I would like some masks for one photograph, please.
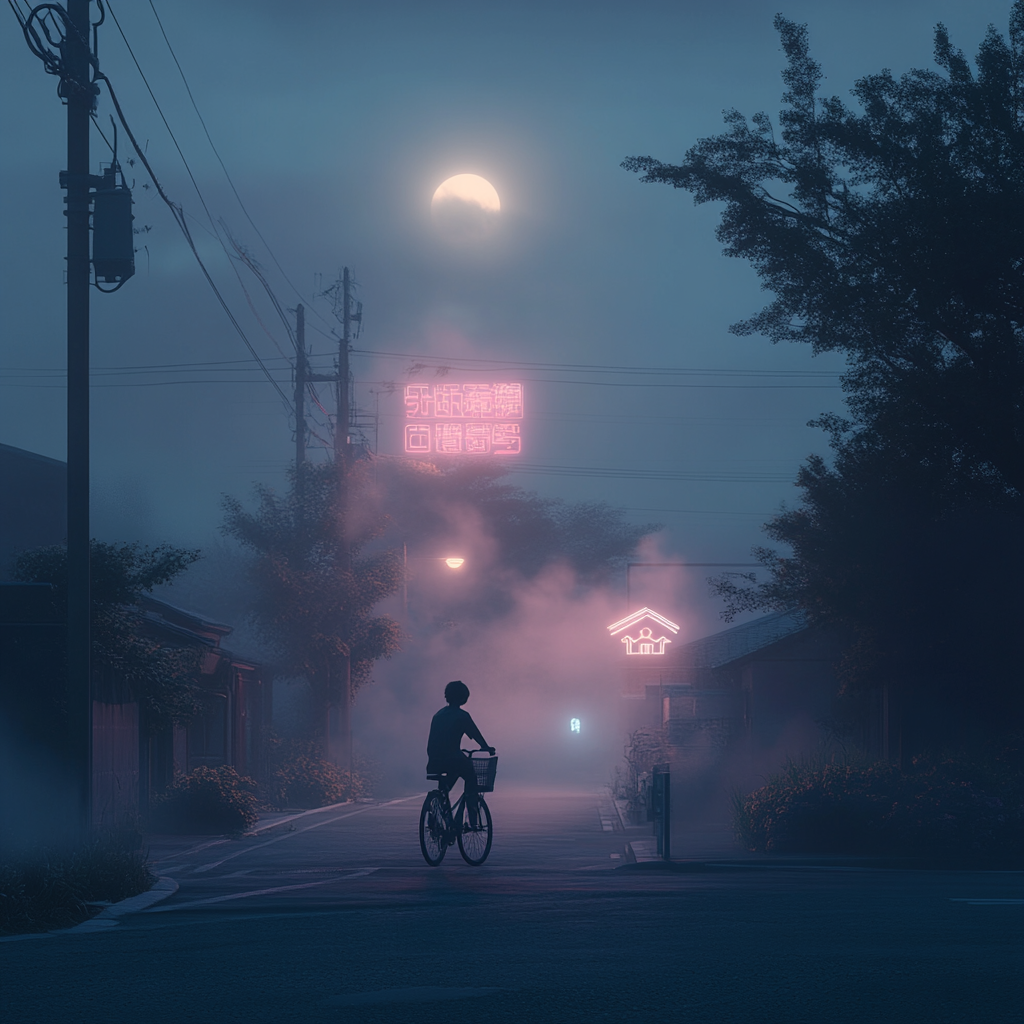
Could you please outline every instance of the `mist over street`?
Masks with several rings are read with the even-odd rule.
[[[793,0],[781,12],[764,0],[272,3],[267,0],[8,0],[0,20],[0,220],[0,1019],[3,1023],[444,1022],[463,1016],[517,1024],[1018,1024],[1024,1017],[1024,588],[1024,0]]]
[[[457,1014],[499,1021],[642,1021],[653,1012],[669,1020],[834,1022],[893,1021],[909,1024],[962,1021],[1015,1022],[1023,993],[1019,962],[1024,916],[1017,879],[1004,874],[750,865],[692,867],[684,872],[657,865],[615,867],[610,854],[623,854],[628,833],[603,830],[601,800],[593,791],[511,787],[491,794],[496,845],[484,869],[470,868],[453,851],[437,870],[422,864],[414,837],[420,798],[322,812],[254,837],[166,855],[157,866],[181,883],[176,895],[106,931],[5,942],[2,1015],[12,1024],[45,1020],[164,1021],[443,1021]],[[326,825],[301,832],[323,816]]]

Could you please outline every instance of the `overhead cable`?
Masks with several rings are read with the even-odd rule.
[[[808,377],[834,378],[842,375],[836,371],[767,369],[713,368],[686,368],[676,367],[573,363],[558,363],[488,359],[475,357],[434,355],[359,349],[353,348],[351,354],[368,357],[381,357],[418,360],[417,368],[435,368],[445,370],[477,371],[479,367],[456,365],[478,363],[501,368],[547,371],[559,371],[648,375],[700,375],[723,376]]]
[[[211,148],[219,164],[241,210],[287,283],[299,298],[308,301],[293,283],[278,260],[274,252],[249,213],[217,148],[197,104],[187,79],[167,34],[153,0],[148,0],[162,36],[183,83],[194,111],[202,127]],[[325,318],[310,304],[309,308],[326,323]]]
[[[205,278],[232,325],[288,409],[291,410],[291,404],[284,392],[271,375],[229,307],[199,254],[186,222],[182,208],[171,200],[162,187],[129,125],[108,77],[102,74],[97,76],[104,81],[118,117],[135,151],[150,177],[159,196],[169,208]]]

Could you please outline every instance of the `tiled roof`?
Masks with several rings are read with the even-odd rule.
[[[807,628],[806,616],[799,610],[791,610],[771,614],[684,645],[680,652],[682,659],[695,667],[717,668],[750,655]]]

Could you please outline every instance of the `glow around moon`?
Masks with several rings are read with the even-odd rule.
[[[432,207],[436,209],[440,206],[453,202],[463,203],[476,206],[489,213],[499,213],[501,208],[500,199],[497,192],[488,180],[475,174],[459,174],[445,180],[436,190],[432,199]]]
[[[440,236],[448,243],[460,246],[475,247],[486,242],[496,234],[501,217],[501,203],[497,191],[486,178],[473,174],[459,174],[445,180],[434,192],[431,203],[432,218]]]

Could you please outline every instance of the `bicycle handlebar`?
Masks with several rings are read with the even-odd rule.
[[[463,754],[471,755],[477,753],[485,753],[489,756],[497,756],[496,753],[492,755],[489,748],[479,748],[475,750],[470,750],[463,748],[462,749]]]

